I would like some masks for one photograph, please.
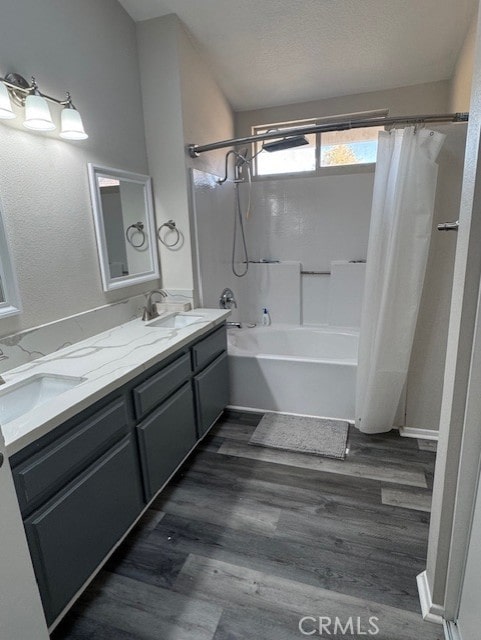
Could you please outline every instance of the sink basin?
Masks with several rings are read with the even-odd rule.
[[[183,328],[205,319],[201,316],[190,315],[176,314],[172,315],[167,317],[159,318],[149,323],[148,326],[154,327],[169,328]]]
[[[9,384],[8,382],[4,387],[0,387],[0,425],[4,425],[16,419],[42,404],[75,387],[84,381],[84,378],[65,376],[50,374],[36,374],[18,382]]]

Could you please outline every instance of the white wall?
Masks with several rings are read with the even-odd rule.
[[[194,290],[194,271],[195,261],[190,214],[190,186],[187,170],[187,166],[218,169],[224,154],[213,154],[194,161],[186,155],[185,146],[189,143],[197,143],[233,137],[233,116],[228,104],[215,82],[208,67],[185,28],[175,14],[138,23],[139,50],[149,166],[153,179],[158,223],[174,218],[185,239],[183,245],[172,252],[160,244],[160,251],[164,288],[188,291]]]
[[[28,77],[35,75],[43,92],[61,97],[69,89],[83,117],[90,138],[83,143],[69,143],[54,134],[50,136],[28,133],[19,121],[0,122],[0,198],[13,253],[24,311],[21,316],[0,321],[0,335],[6,335],[112,302],[151,288],[150,284],[133,287],[106,294],[102,291],[87,178],[87,162],[95,162],[143,173],[148,173],[138,72],[135,25],[116,0],[61,0],[18,0],[3,4],[0,27],[0,73],[14,71]],[[53,106],[52,111],[57,120],[59,112]]]
[[[477,19],[477,12],[472,19],[470,27],[458,57],[454,73],[451,81],[450,90],[450,111],[457,112],[465,112],[469,111],[475,50],[476,41]]]

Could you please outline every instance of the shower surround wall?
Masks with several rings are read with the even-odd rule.
[[[366,258],[374,174],[373,168],[359,172],[317,177],[300,177],[276,178],[254,182],[252,190],[252,215],[246,227],[250,259],[255,260],[269,259],[300,262],[304,271],[331,271],[331,262],[336,261],[362,260]],[[330,275],[303,275],[301,279],[302,301],[301,315],[303,324],[328,324]],[[244,202],[248,186],[242,185]],[[290,303],[287,296],[283,296],[283,305]],[[258,300],[259,306],[263,306],[262,300]]]
[[[214,175],[194,170],[192,176],[197,242],[200,248],[198,269],[201,274],[201,299],[204,306],[217,305],[220,292],[227,286],[233,289],[240,307],[232,318],[248,322],[260,322],[262,307],[270,307],[272,321],[296,324],[326,325],[329,321],[329,275],[300,275],[301,271],[331,271],[331,262],[366,259],[374,172],[372,170],[348,174],[318,177],[282,178],[255,181],[252,186],[252,213],[245,225],[250,260],[280,260],[282,265],[251,264],[246,278],[236,278],[231,271],[231,261],[234,213],[234,185],[230,182],[218,186]],[[244,212],[248,194],[248,184],[240,186],[242,207]],[[238,242],[237,255],[242,257],[241,246]]]

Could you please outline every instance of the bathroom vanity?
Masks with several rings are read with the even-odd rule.
[[[5,429],[14,480],[35,571],[48,624],[52,625],[135,523],[141,514],[221,414],[229,399],[225,320],[227,313],[213,310],[195,310],[202,315],[195,323],[177,330],[146,325],[137,320],[29,364],[37,371],[70,368],[83,377],[84,382],[40,407],[36,416],[27,416],[18,431]],[[23,376],[28,367],[22,367],[12,378]],[[104,359],[99,367],[100,352]],[[95,359],[95,368],[88,374]]]

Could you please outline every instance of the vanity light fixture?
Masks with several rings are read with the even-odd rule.
[[[24,126],[28,129],[38,131],[52,131],[56,129],[48,103],[53,103],[62,107],[60,137],[70,140],[84,140],[88,138],[84,128],[80,114],[73,104],[70,93],[66,93],[66,100],[61,100],[40,92],[34,76],[30,83],[18,74],[10,73],[4,78],[0,76],[0,118],[9,119],[16,117],[12,107],[11,102],[25,109]]]
[[[12,109],[10,98],[7,88],[4,84],[0,84],[0,119],[13,119],[16,117]]]
[[[61,128],[60,137],[70,140],[83,140],[88,138],[88,135],[86,134],[80,114],[73,104],[69,93],[67,93],[67,103],[64,107],[61,114]]]
[[[29,129],[39,131],[52,131],[56,128],[51,116],[49,107],[47,101],[40,93],[34,78],[32,78],[32,85],[33,91],[25,98],[25,113],[24,126]]]

